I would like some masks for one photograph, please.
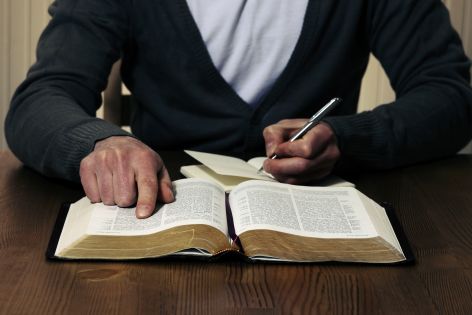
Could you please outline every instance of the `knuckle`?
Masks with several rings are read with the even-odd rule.
[[[112,153],[107,153],[109,154],[104,154],[102,161],[102,162],[106,164],[106,165],[113,166],[116,164],[117,164],[117,159],[116,155]]]
[[[301,173],[303,173],[309,170],[310,164],[309,165],[309,160],[303,159],[297,159],[294,163],[294,172],[298,174]]]
[[[106,150],[101,150],[97,152],[96,153],[94,156],[95,163],[99,165],[103,165],[107,164],[108,155]]]
[[[113,159],[115,161],[120,161],[126,158],[128,154],[126,153],[129,152],[120,148],[111,148],[109,152],[109,154],[107,154],[107,158],[109,159]]]
[[[128,191],[120,193],[116,198],[115,197],[117,205],[121,207],[127,207],[131,205],[135,202],[135,195],[129,191]]]
[[[333,142],[335,143],[337,139],[335,134],[333,134],[335,133],[330,130],[332,129],[328,129],[327,136],[328,141]]]
[[[312,157],[313,153],[313,146],[310,144],[312,143],[304,142],[300,144],[300,149],[301,157],[305,158],[309,158]]]
[[[328,150],[327,151],[327,158],[330,160],[337,160],[339,159],[341,154],[338,147],[336,146],[330,146]]]
[[[290,119],[283,119],[279,121],[278,124],[283,124],[281,125],[288,124],[289,124],[294,120]]]
[[[138,160],[151,160],[155,159],[155,157],[152,151],[148,149],[142,149],[138,151],[137,150],[136,156]]]
[[[140,178],[140,183],[145,186],[154,188],[156,187],[157,189],[157,178],[153,176],[147,176],[141,179]]]
[[[274,125],[270,125],[270,126],[265,127],[263,131],[263,136],[266,138],[272,135],[275,131],[275,127]]]
[[[88,171],[93,168],[94,162],[91,156],[89,155],[87,156],[81,160],[80,165],[80,169],[79,167],[80,172],[84,172]]]

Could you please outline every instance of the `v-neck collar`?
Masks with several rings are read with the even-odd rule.
[[[214,64],[206,45],[189,7],[186,0],[170,0],[169,4],[175,4],[180,17],[186,31],[183,35],[188,41],[194,51],[194,55],[197,61],[197,66],[201,67],[211,81],[215,88],[226,95],[228,102],[246,112],[252,112],[252,120],[259,121],[262,117],[285,89],[289,83],[297,69],[302,63],[310,49],[316,41],[317,27],[320,0],[309,0],[307,6],[301,31],[296,44],[287,64],[267,93],[262,98],[256,107],[252,106],[242,99],[229,83],[224,78]]]

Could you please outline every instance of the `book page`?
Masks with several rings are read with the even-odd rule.
[[[161,205],[156,212],[151,217],[144,219],[137,219],[135,215],[135,208],[121,208],[117,206],[107,206],[100,203],[94,204],[89,224],[87,230],[87,234],[102,235],[114,235],[118,236],[131,235],[143,235],[157,232],[181,225],[194,224],[204,224],[213,226],[228,236],[225,206],[225,195],[222,188],[208,181],[193,179],[184,179],[173,182],[175,195],[176,200],[172,204]]]
[[[364,238],[376,236],[376,231],[355,189],[350,187],[308,187],[258,181],[248,181],[235,188],[230,195],[230,203],[233,215],[235,230],[238,235],[246,231],[261,229],[274,230],[302,236],[326,238]]]
[[[247,161],[247,165],[248,164],[252,166],[257,169],[260,169],[263,165],[264,161],[268,158],[266,157],[254,157]]]
[[[86,230],[92,214],[94,206],[87,197],[85,197],[72,204],[69,208],[66,219],[64,223],[63,227],[56,249],[55,253],[56,255],[64,249],[82,236],[84,231]]]
[[[249,179],[246,177],[242,177],[221,175],[216,173],[206,166],[204,165],[188,165],[186,166],[182,166],[180,169],[181,174],[188,178],[193,178],[206,179],[216,183],[221,186],[226,191],[224,192],[229,192],[233,189],[239,184]]]
[[[385,209],[378,204],[374,201],[365,195],[361,193],[359,193],[361,199],[365,206],[368,213],[376,229],[381,236],[389,243],[396,248],[399,252],[403,252],[400,244],[396,236]]]
[[[213,171],[221,175],[244,177],[254,179],[269,180],[273,180],[268,176],[258,172],[258,168],[253,167],[246,162],[240,159],[233,157],[223,155],[200,152],[185,150],[185,152],[209,168]]]

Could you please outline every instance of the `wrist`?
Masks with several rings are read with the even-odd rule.
[[[138,142],[140,141],[131,136],[127,135],[117,135],[113,136],[110,136],[96,141],[94,147],[94,149],[100,149],[100,148],[108,146],[109,144],[116,143],[132,141],[136,141]]]

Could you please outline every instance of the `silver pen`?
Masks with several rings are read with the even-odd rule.
[[[292,142],[303,137],[306,133],[319,123],[332,109],[342,102],[342,98],[333,98],[309,119],[302,128],[295,133],[287,142]],[[277,154],[273,154],[269,159],[274,159],[278,158]],[[258,172],[261,172],[263,169],[262,165]]]

